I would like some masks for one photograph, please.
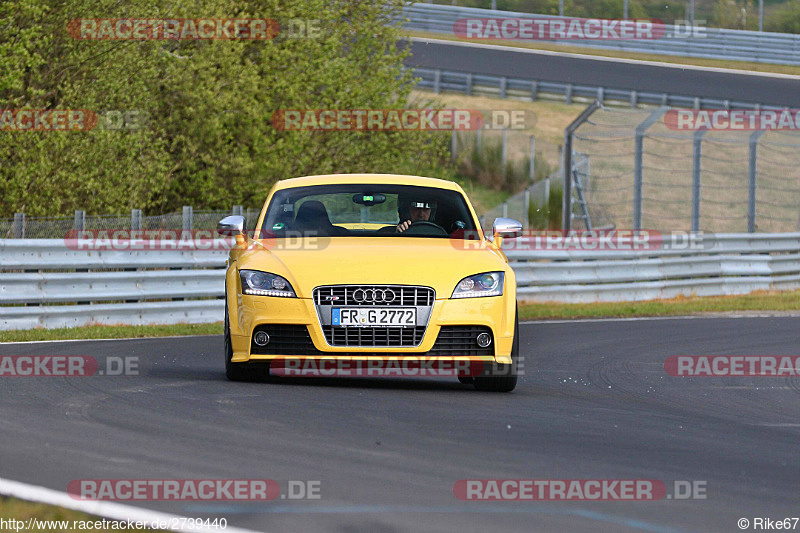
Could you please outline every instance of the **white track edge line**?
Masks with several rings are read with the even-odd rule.
[[[126,338],[108,338],[86,339],[61,339],[30,341],[12,341],[0,342],[0,346],[4,345],[19,344],[31,344],[54,343],[85,342],[91,342],[124,341],[141,340],[164,339],[191,338],[215,336],[219,336],[223,333],[221,332],[217,334],[178,335],[166,336],[140,337]],[[16,330],[8,330],[12,332]]]
[[[74,500],[64,493],[43,487],[6,479],[0,477],[0,494],[23,500],[37,502],[66,508],[118,521],[138,521],[151,523],[155,520],[166,521],[177,518],[182,519],[186,517],[154,511],[122,504],[103,501],[90,501]],[[203,527],[190,529],[177,527],[167,528],[171,531],[199,531],[220,533],[221,528]],[[227,533],[256,533],[256,531],[229,526],[223,530]]]
[[[796,314],[786,315],[771,314],[755,315],[736,314],[730,315],[719,314],[717,315],[693,315],[673,316],[639,317],[620,317],[598,318],[568,319],[554,319],[526,320],[520,321],[520,324],[553,324],[576,323],[609,322],[644,321],[673,320],[717,319],[739,319],[786,318],[800,318],[800,313]]]
[[[407,37],[412,41],[418,42],[478,48],[561,57],[641,65],[684,70],[693,70],[762,77],[793,80],[800,80],[800,76],[787,74],[715,67],[709,67],[676,63],[671,63],[624,58],[619,58],[595,55],[524,48],[511,46],[497,45],[440,39],[415,37]]]

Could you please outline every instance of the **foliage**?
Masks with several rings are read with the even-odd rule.
[[[271,126],[270,117],[278,109],[389,109],[407,107],[409,92],[415,83],[412,74],[401,68],[406,51],[398,47],[399,29],[391,23],[402,3],[369,1],[195,0],[168,7],[156,0],[87,0],[72,3],[59,0],[4,0],[0,10],[0,109],[52,109],[135,110],[149,117],[142,129],[117,131],[98,129],[86,132],[0,132],[0,214],[24,211],[31,215],[68,215],[78,208],[97,213],[122,212],[136,206],[161,213],[188,205],[207,208],[229,208],[232,204],[259,205],[275,180],[309,174],[356,172],[392,172],[401,167],[424,173],[442,162],[447,145],[427,132],[338,132],[278,131]],[[81,18],[260,18],[320,20],[321,35],[316,38],[291,38],[282,33],[273,41],[163,41],[75,40],[66,33],[68,21]]]

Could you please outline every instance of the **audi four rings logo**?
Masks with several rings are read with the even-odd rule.
[[[356,289],[353,294],[353,299],[358,303],[389,303],[394,301],[396,297],[395,292],[390,289]]]

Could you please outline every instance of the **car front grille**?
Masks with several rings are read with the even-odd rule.
[[[316,288],[313,293],[314,302],[318,306],[330,305],[341,306],[432,306],[435,299],[435,292],[431,287],[387,285],[353,286],[349,285],[340,285],[338,286],[326,286]]]
[[[340,347],[371,347],[410,348],[419,346],[422,342],[428,324],[435,300],[435,291],[432,287],[397,285],[337,285],[316,287],[312,295],[325,339],[329,346]],[[343,307],[403,307],[416,309],[416,325],[403,327],[346,327],[332,325],[332,309]]]

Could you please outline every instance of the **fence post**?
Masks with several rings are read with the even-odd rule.
[[[646,131],[666,113],[667,107],[662,107],[650,113],[650,116],[637,126],[635,133],[634,187],[633,198],[633,230],[641,230],[642,218],[642,194],[643,172],[643,141]]]
[[[522,219],[523,224],[523,228],[527,230],[529,227],[530,199],[531,201],[531,187],[527,187],[524,192],[524,211]]]
[[[455,162],[457,158],[457,133],[455,129],[453,129],[451,133],[451,161]]]
[[[20,239],[24,238],[25,234],[25,213],[14,213],[13,233],[13,237]]]
[[[477,137],[476,142],[478,151],[479,150],[480,151],[482,144],[482,128],[478,128],[476,133]]]
[[[535,136],[530,136],[530,153],[529,174],[529,178],[532,183],[535,179]]]
[[[571,211],[572,205],[571,199],[572,191],[572,137],[577,128],[585,122],[600,106],[596,100],[588,107],[565,129],[564,136],[564,143],[562,151],[563,165],[562,171],[563,175],[562,214],[562,230],[567,231],[571,230],[571,223],[572,215]]]
[[[749,169],[748,192],[748,212],[747,217],[748,233],[755,233],[756,200],[757,172],[757,152],[759,139],[765,132],[764,130],[752,132],[749,141]]]
[[[142,230],[142,210],[138,209],[132,209],[131,214],[131,230]]]
[[[185,230],[189,230],[189,231],[193,229],[193,210],[192,206],[183,206],[182,223],[182,229]]]
[[[501,162],[502,166],[502,178],[503,184],[505,184],[507,176],[507,128],[503,128],[502,133],[502,158]]]
[[[85,211],[79,210],[75,210],[74,219],[74,229],[78,231],[85,231]]]
[[[243,215],[243,206],[239,205],[234,205],[232,209],[232,215],[244,216]]]
[[[695,131],[693,145],[692,203],[691,226],[693,232],[699,231],[700,213],[701,177],[702,140],[707,130]]]
[[[502,205],[502,216],[505,218],[509,217],[508,216],[508,202],[506,201],[504,201]]]

